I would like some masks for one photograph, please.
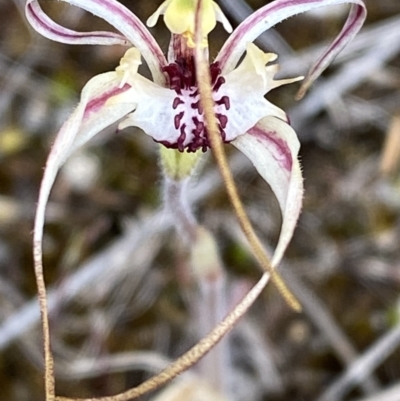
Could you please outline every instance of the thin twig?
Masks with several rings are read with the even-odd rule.
[[[384,335],[364,352],[361,356],[350,365],[342,375],[329,386],[317,400],[318,401],[336,401],[340,399],[350,391],[354,386],[358,384],[374,371],[387,357],[391,355],[396,348],[400,346],[400,325],[397,325]]]

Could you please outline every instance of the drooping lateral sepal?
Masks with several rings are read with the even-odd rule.
[[[117,73],[111,72],[96,76],[89,81],[82,91],[81,100],[78,106],[60,129],[47,161],[44,174],[41,185],[35,221],[34,235],[35,253],[41,260],[41,248],[46,207],[51,190],[59,169],[73,152],[82,146],[94,136],[105,128],[116,122],[132,110],[136,106],[132,104],[107,105],[107,100],[111,97],[126,90],[126,87],[120,88],[120,78]]]
[[[275,117],[270,116],[264,118],[245,134],[235,139],[232,144],[248,157],[264,180],[269,184],[277,199],[282,213],[282,227],[278,243],[272,261],[274,268],[278,265],[291,239],[301,210],[303,195],[303,183],[298,154],[300,145],[295,132],[287,123]]]

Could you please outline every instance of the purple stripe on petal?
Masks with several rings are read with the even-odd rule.
[[[88,11],[103,19],[116,28],[120,32],[139,50],[146,61],[152,73],[154,79],[157,83],[165,85],[165,77],[162,70],[167,64],[165,57],[158,44],[145,25],[141,22],[139,18],[123,5],[114,0],[61,0],[73,5],[79,7]]]
[[[295,132],[287,123],[275,117],[267,116],[262,119],[247,133],[237,137],[232,143],[238,149],[249,159],[263,179],[269,184],[277,199],[282,213],[282,227],[278,243],[271,264],[276,267],[281,260],[293,233],[301,209],[303,188],[300,165],[297,157],[299,149],[299,143]]]
[[[84,118],[88,118],[94,113],[98,112],[105,104],[112,97],[122,93],[131,88],[130,85],[126,84],[121,88],[117,87],[110,90],[106,92],[101,94],[99,97],[91,99],[88,103],[85,110],[84,117]]]
[[[157,43],[144,24],[131,12],[126,7],[114,0],[61,0],[67,3],[81,8],[105,20],[123,34],[122,36],[115,33],[99,32],[93,32],[83,33],[70,30],[59,25],[49,18],[39,6],[38,0],[27,0],[26,11],[27,18],[33,27],[40,33],[50,39],[64,43],[79,44],[126,44],[130,42],[139,50],[146,61],[153,76],[154,81],[162,85],[165,85],[165,77],[162,70],[167,64],[164,54]]]
[[[28,3],[26,7],[26,15],[30,23],[38,32],[52,40],[70,44],[88,44],[111,45],[117,44],[124,45],[129,44],[125,37],[115,33],[98,31],[94,32],[78,32],[68,29],[57,24],[45,15],[40,8],[37,3]]]
[[[261,119],[248,133],[239,136],[231,142],[238,149],[251,161],[259,174],[270,186],[275,195],[282,213],[282,227],[277,246],[272,261],[272,266],[277,266],[281,259],[292,236],[300,212],[303,196],[303,186],[299,161],[297,157],[300,145],[295,132],[289,125],[275,117],[269,116]]]
[[[362,0],[277,0],[258,10],[246,19],[239,25],[228,39],[215,60],[219,63],[224,75],[234,69],[236,65],[246,48],[246,44],[253,41],[262,33],[277,24],[290,17],[319,7],[337,4],[353,4],[351,11],[344,27],[333,43],[318,61],[316,66],[312,68],[312,74],[306,83],[310,83],[317,78],[333,59],[354,36],[362,26],[366,16],[366,9]]]
[[[262,129],[256,125],[256,126],[250,129],[249,133],[261,143],[265,148],[269,148],[273,157],[282,168],[290,173],[292,169],[293,161],[292,154],[290,149],[286,141],[279,137],[275,130],[267,131],[264,129]],[[271,150],[274,149],[274,151]]]
[[[302,98],[312,84],[330,64],[336,56],[358,32],[362,26],[366,16],[366,9],[355,5],[352,5],[348,18],[345,25],[340,33],[330,46],[311,68],[303,82],[296,96],[298,100]]]

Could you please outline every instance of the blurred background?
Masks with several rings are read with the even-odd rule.
[[[142,398],[167,400],[340,401],[400,401],[400,244],[400,0],[366,0],[369,15],[363,30],[318,81],[302,101],[293,101],[298,84],[283,87],[268,94],[268,99],[287,111],[302,144],[301,157],[305,179],[304,209],[282,267],[282,273],[305,309],[301,314],[292,312],[271,285],[214,354],[202,363],[168,389],[174,394],[163,391]],[[201,290],[191,274],[185,244],[177,237],[162,211],[162,196],[157,145],[140,131],[131,128],[119,133],[113,126],[72,157],[60,173],[49,204],[44,242],[45,275],[50,291],[52,342],[56,362],[57,394],[73,397],[107,396],[141,383],[193,345],[202,335],[218,305]],[[43,401],[41,336],[32,261],[32,230],[37,196],[46,158],[59,128],[77,103],[81,89],[92,76],[115,68],[125,49],[119,46],[73,46],[58,44],[41,37],[28,26],[23,11],[25,0],[0,0],[0,267],[0,400]],[[229,311],[261,275],[236,222],[219,176],[209,155],[189,191],[199,221],[214,234],[225,266],[219,300]],[[327,7],[288,20],[261,37],[257,44],[267,51],[278,52],[282,78],[302,75],[341,28],[348,13],[348,6]],[[279,235],[280,213],[274,196],[246,159],[229,147],[230,160],[242,198],[257,231],[268,248],[273,249]],[[56,20],[75,30],[111,29],[106,23],[81,10],[55,1],[44,1],[40,4]],[[267,1],[226,0],[219,3],[234,26]],[[145,22],[160,3],[154,0],[121,0]],[[220,26],[210,36],[210,57],[214,57],[227,35]],[[165,50],[170,36],[161,21],[152,31]],[[214,385],[218,395],[209,393],[205,384]],[[197,399],[182,389],[189,385]]]

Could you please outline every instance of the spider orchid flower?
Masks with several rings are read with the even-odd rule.
[[[61,0],[86,10],[110,23],[119,33],[97,31],[84,33],[68,29],[56,23],[45,14],[37,0],[26,0],[26,15],[34,29],[49,39],[68,44],[119,45],[130,46],[115,71],[93,77],[82,90],[80,102],[59,132],[47,162],[39,199],[35,228],[36,262],[41,264],[41,245],[46,204],[58,170],[70,155],[103,129],[118,121],[120,129],[132,126],[138,127],[164,147],[187,153],[204,152],[210,147],[196,80],[194,57],[195,23],[198,11],[196,0],[165,0],[147,22],[151,28],[161,15],[172,34],[167,58],[144,24],[130,11],[115,0]],[[311,69],[302,86],[303,93],[361,28],[366,16],[366,10],[362,0],[276,0],[261,8],[246,19],[234,30],[210,66],[215,115],[223,142],[232,144],[249,158],[258,172],[271,187],[279,202],[283,217],[283,226],[272,264],[277,266],[291,237],[300,212],[303,188],[298,156],[299,144],[296,134],[289,124],[285,112],[265,99],[265,94],[273,88],[302,79],[298,78],[274,80],[278,66],[270,63],[278,57],[274,54],[264,53],[252,43],[261,33],[289,17],[323,6],[350,3],[351,7],[346,23],[336,39]],[[218,5],[212,0],[203,0],[200,25],[203,37],[201,46],[207,56],[207,37],[219,21],[229,33],[232,28]],[[140,75],[139,70],[143,58],[152,73],[152,81]]]

